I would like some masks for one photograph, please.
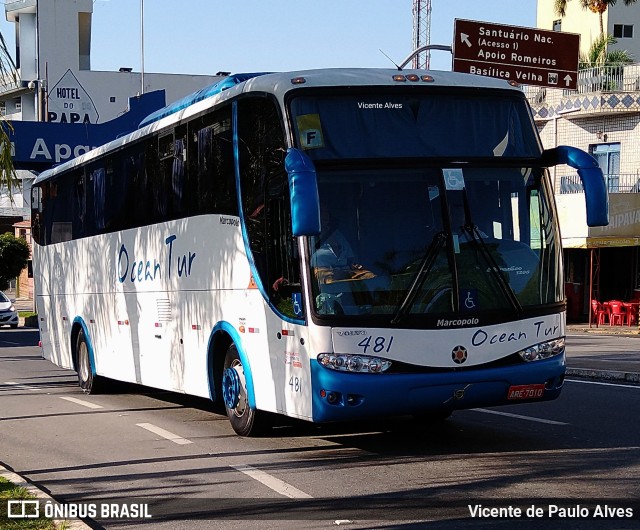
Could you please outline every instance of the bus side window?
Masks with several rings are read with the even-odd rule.
[[[51,217],[49,218],[50,234],[50,242],[55,243],[72,240],[72,202],[74,182],[71,174],[64,174],[51,183],[51,196],[52,200]]]
[[[85,235],[86,200],[85,180],[84,171],[80,169],[74,176],[74,180],[73,215],[73,224],[72,231],[74,239],[86,236]]]
[[[168,212],[169,182],[169,178],[163,170],[163,165],[164,161],[173,156],[173,131],[156,138],[147,145],[146,159],[147,177],[151,183],[150,191],[152,198],[152,217],[151,222],[160,222],[166,220]]]
[[[41,188],[42,190],[42,214],[40,220],[41,225],[40,230],[41,232],[40,241],[42,245],[46,245],[51,244],[51,232],[52,222],[53,204],[54,202],[52,189],[54,184],[50,181],[42,182]]]
[[[275,103],[268,98],[241,99],[238,103],[238,137],[239,141],[242,206],[253,260],[263,286],[271,301],[284,316],[291,317],[302,317],[294,309],[292,291],[300,292],[299,266],[296,243],[291,232],[291,225],[288,182],[284,167],[285,145],[282,123]]]
[[[185,175],[187,167],[186,161],[187,157],[186,132],[180,136],[175,138],[174,143],[174,153],[171,170],[171,194],[172,202],[171,206],[174,217],[183,217],[187,210],[186,205],[187,197],[185,197]]]
[[[31,190],[31,207],[32,229],[31,234],[33,241],[43,246],[44,242],[42,236],[43,235],[42,226],[42,214],[43,210],[42,193],[42,186],[33,186]]]
[[[165,215],[172,219],[183,217],[187,212],[185,190],[185,183],[187,164],[186,126],[182,126],[168,133],[161,134],[158,140],[159,172],[158,178],[166,192],[168,197],[165,207]]]
[[[188,198],[190,214],[195,215],[210,213],[219,213],[238,216],[238,211],[235,180],[233,146],[231,130],[231,118],[230,107],[226,107],[212,114],[197,118],[189,123],[187,136],[188,168],[185,183],[185,188]]]
[[[153,137],[142,143],[136,145],[136,151],[132,160],[133,166],[131,179],[133,183],[130,193],[131,218],[130,222],[130,226],[135,227],[143,226],[151,223],[151,195],[149,191],[149,184],[148,173],[145,167],[147,152],[151,150],[148,147],[149,143],[153,141]]]

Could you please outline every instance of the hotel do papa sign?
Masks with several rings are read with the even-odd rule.
[[[49,90],[47,108],[48,112],[47,121],[53,123],[98,123],[99,114],[91,97],[71,70],[69,69],[53,87]]]

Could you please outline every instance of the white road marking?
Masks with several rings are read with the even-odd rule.
[[[541,418],[532,417],[504,412],[495,411],[481,408],[473,409],[473,410],[485,413],[504,416],[529,421],[554,425],[569,425],[569,423],[560,422]]]
[[[102,406],[86,401],[71,397],[66,397],[62,396],[59,398],[91,409],[99,409],[103,408]]]
[[[33,391],[37,391],[38,389],[37,388],[11,381],[8,381],[3,384],[12,386],[18,389],[28,390]]]
[[[184,445],[193,443],[192,441],[179,436],[166,430],[156,426],[150,423],[141,423],[136,425],[140,427],[156,434],[159,436],[179,445]]]
[[[313,498],[312,496],[277,478],[269,474],[249,465],[232,465],[231,467],[243,473],[273,490],[278,493],[289,498]]]
[[[587,384],[591,384],[605,386],[609,386],[627,388],[640,389],[640,386],[628,384],[612,383],[603,382],[595,381],[579,380],[565,379],[565,382],[578,383]]]

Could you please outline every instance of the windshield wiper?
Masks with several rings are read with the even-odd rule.
[[[463,227],[464,231],[467,232],[489,265],[489,269],[497,280],[499,286],[504,296],[516,312],[522,313],[522,307],[515,293],[503,275],[497,263],[491,254],[479,232],[476,224],[465,224]]]
[[[421,261],[419,269],[415,275],[411,285],[402,301],[399,305],[391,321],[392,325],[398,324],[401,318],[412,306],[419,291],[430,271],[435,261],[439,251],[446,240],[446,233],[442,231],[436,234],[426,251]]]

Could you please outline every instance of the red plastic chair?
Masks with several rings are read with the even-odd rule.
[[[623,305],[625,309],[626,313],[626,322],[627,326],[632,326],[630,325],[635,324],[638,316],[638,312],[640,303],[636,302],[624,302]]]
[[[626,319],[626,312],[622,302],[618,301],[609,301],[610,317],[610,325],[622,325]]]
[[[605,324],[607,313],[601,303],[596,300],[591,299],[592,311],[592,320],[597,326]]]

